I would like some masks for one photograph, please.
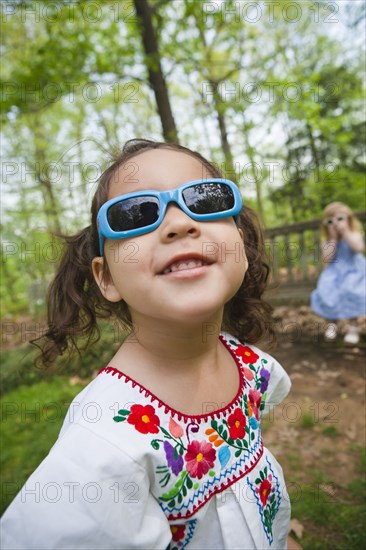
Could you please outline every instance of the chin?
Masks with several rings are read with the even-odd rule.
[[[176,322],[182,325],[187,325],[187,327],[195,325],[202,325],[206,323],[217,323],[219,318],[220,325],[223,312],[223,306],[216,303],[214,305],[210,304],[210,307],[207,303],[206,308],[201,302],[199,305],[196,303],[190,306],[186,305],[182,307],[175,309],[174,314],[170,313],[167,320],[171,322]]]

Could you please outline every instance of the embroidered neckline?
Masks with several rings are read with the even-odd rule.
[[[270,544],[272,539],[272,525],[280,505],[280,494],[279,477],[265,455],[261,434],[260,423],[266,400],[271,368],[265,355],[250,347],[242,344],[228,334],[224,333],[219,337],[235,360],[239,373],[240,382],[237,396],[225,407],[204,415],[189,416],[172,409],[145,388],[116,369],[109,367],[101,371],[130,383],[141,393],[145,392],[147,399],[131,394],[130,400],[111,417],[121,440],[126,442],[135,457],[133,449],[141,447],[135,456],[148,465],[151,491],[169,522],[174,522],[172,534],[173,541],[177,543],[172,550],[183,549],[193,531],[187,530],[187,526],[193,527],[194,517],[214,495],[221,493],[245,476],[248,482],[239,487],[253,493],[253,511],[257,508],[264,531]]]
[[[160,506],[169,520],[177,520],[190,518],[215,494],[221,492],[255,469],[264,452],[260,427],[261,414],[264,408],[271,372],[266,367],[269,360],[258,355],[254,349],[239,343],[230,336],[223,335],[223,338],[235,353],[241,365],[243,375],[246,379],[243,383],[243,389],[237,402],[234,399],[221,416],[219,410],[205,416],[205,422],[200,418],[187,418],[185,423],[174,419],[170,408],[165,414],[158,411],[157,405],[142,399],[134,399],[134,403],[128,407],[119,409],[113,420],[117,425],[126,425],[127,433],[145,439],[157,453],[154,483],[154,494],[157,498]],[[262,479],[257,488],[263,499],[269,494],[268,480],[261,486]],[[122,429],[121,436],[126,438],[126,431]]]
[[[229,412],[237,406],[243,394],[243,391],[246,385],[243,368],[236,354],[223,334],[220,334],[219,338],[234,360],[239,374],[239,387],[234,398],[226,406],[206,414],[194,415],[186,414],[178,411],[159,399],[159,398],[144,386],[115,367],[109,366],[103,368],[98,372],[98,376],[103,373],[112,375],[113,376],[117,375],[118,379],[124,378],[125,383],[131,383],[133,388],[138,387],[139,393],[143,394],[150,399],[151,403],[157,402],[159,408],[163,408],[166,415],[168,412],[173,416],[177,417],[177,419],[186,422],[193,420],[199,423],[202,422],[207,422],[208,419],[220,418],[223,413]]]

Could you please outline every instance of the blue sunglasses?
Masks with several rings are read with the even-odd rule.
[[[103,255],[105,238],[112,239],[121,239],[141,235],[155,230],[162,222],[169,203],[174,202],[192,219],[198,221],[208,221],[233,216],[238,216],[243,206],[242,198],[238,187],[230,180],[214,178],[189,182],[169,191],[146,190],[118,196],[106,202],[99,210],[97,220],[99,238],[100,254]]]

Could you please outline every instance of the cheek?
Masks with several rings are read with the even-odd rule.
[[[122,240],[120,241],[116,240],[109,245],[106,253],[108,264],[113,272],[117,268],[122,268],[131,264],[137,264],[141,261],[140,254],[140,247],[136,241],[128,240]]]
[[[245,253],[245,250],[244,253],[244,275],[245,275],[248,269],[248,265],[249,265],[247,257]]]
[[[241,287],[243,283],[248,267],[248,262],[244,250],[241,253],[240,260],[231,265],[231,271],[230,275],[231,283],[230,285],[231,289],[229,299],[235,296]]]
[[[243,258],[241,263],[242,265],[242,278],[243,280],[248,269],[248,261],[247,257],[245,253],[245,249],[243,247]]]
[[[244,246],[242,240],[236,243],[235,251],[235,255],[230,253],[227,258],[230,263],[230,270],[232,275],[233,283],[238,289],[241,285],[243,281],[248,268],[248,262]]]

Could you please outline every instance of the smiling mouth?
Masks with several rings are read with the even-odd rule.
[[[190,259],[188,260],[182,261],[178,261],[173,263],[165,269],[164,268],[163,275],[173,272],[183,271],[200,267],[208,265],[208,263],[201,260],[195,259]]]

